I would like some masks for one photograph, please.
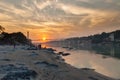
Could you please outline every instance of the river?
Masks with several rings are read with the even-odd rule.
[[[95,51],[81,50],[75,50],[73,49],[71,50],[59,47],[51,47],[57,50],[56,52],[62,52],[69,53],[72,55],[62,57],[65,59],[65,62],[77,68],[90,68],[95,69],[95,71],[104,75],[111,77],[111,78],[120,79],[120,59],[112,57],[99,54],[98,55]]]

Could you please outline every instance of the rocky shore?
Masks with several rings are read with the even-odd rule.
[[[64,62],[64,61],[59,55],[55,54],[52,50],[48,49],[34,50],[27,50],[27,47],[25,46],[16,46],[16,48],[13,48],[13,46],[0,46],[0,80],[116,80],[111,78],[110,78],[96,72],[92,69],[82,68],[84,69],[79,69],[75,68],[72,66]]]

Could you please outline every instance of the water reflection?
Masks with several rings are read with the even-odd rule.
[[[64,57],[67,63],[73,64],[72,65],[77,67],[80,68],[85,68],[83,67],[92,68],[94,69],[98,72],[114,78],[120,78],[120,68],[119,70],[120,64],[120,60],[112,58],[108,57],[110,58],[104,59],[103,60],[102,55],[94,54],[92,51],[92,53],[88,51],[79,50],[77,51],[72,52],[71,50],[72,55],[65,57]]]
[[[71,50],[72,49],[81,50],[85,50],[94,51],[98,54],[106,55],[118,58],[120,59],[120,45],[118,44],[111,43],[105,44],[96,44],[98,45],[94,44],[87,44],[87,45],[80,43],[82,44],[75,45],[71,43],[71,45],[65,44],[66,43],[62,44],[61,44],[57,42],[56,43],[48,44],[49,46],[60,47]]]
[[[111,58],[113,57],[108,57],[104,59],[103,56],[104,55],[97,54],[97,53],[93,51],[81,50],[68,50],[63,48],[55,47],[53,48],[57,49],[58,52],[61,51],[67,52],[72,54],[71,55],[64,57],[63,57],[67,63],[71,64],[71,65],[76,67],[79,68],[90,68],[94,69],[98,72],[105,75],[113,78],[120,79],[120,68],[119,70],[120,66],[120,61],[119,59]],[[113,55],[113,50],[112,53]]]
[[[72,49],[57,47],[52,47],[58,51],[56,52],[58,52],[62,51],[66,53],[70,53],[71,55],[63,57],[67,63],[71,64],[71,65],[76,67],[79,68],[90,68],[94,69],[98,72],[105,75],[113,78],[120,79],[120,60],[118,58],[120,58],[120,56],[119,51],[120,53],[119,47],[113,46],[115,47],[111,46],[99,46],[95,47],[97,46],[92,46],[91,50],[89,47],[89,49],[81,48],[80,47],[75,49],[76,48]],[[113,57],[117,57],[117,58],[115,58]],[[110,55],[108,56],[105,55]],[[112,57],[110,57],[111,55]]]
[[[106,55],[118,58],[120,59],[120,47],[118,46],[92,46],[92,49],[90,49],[98,53],[99,54]]]

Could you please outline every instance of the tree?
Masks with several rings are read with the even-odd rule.
[[[5,28],[0,25],[0,33],[4,32]]]

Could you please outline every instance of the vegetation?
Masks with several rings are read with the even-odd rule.
[[[78,41],[78,40],[83,42],[86,41],[91,41],[92,44],[97,44],[101,43],[105,42],[103,43],[107,42],[111,42],[112,40],[111,41],[111,36],[113,36],[114,40],[114,42],[119,42],[120,40],[120,30],[116,30],[118,31],[114,31],[109,33],[102,32],[104,33],[98,34],[97,34],[85,37],[80,37],[79,39],[79,37],[64,39],[70,41],[70,40],[74,41]]]
[[[4,32],[5,28],[0,25],[0,45],[19,45],[23,44],[21,45],[31,44],[30,40],[28,40],[24,34],[20,32],[14,33],[10,33],[10,34],[6,32]]]
[[[0,25],[0,33],[4,32],[5,28]]]
[[[9,33],[4,32],[0,34],[5,36],[1,38],[0,39],[0,45],[6,45],[4,44],[9,45],[18,45],[23,44],[21,45],[30,44],[30,42],[26,37],[25,35],[24,37],[24,34],[20,32],[14,33],[9,34]]]
[[[108,55],[113,56],[119,58],[120,58],[120,30],[116,30],[118,31],[115,31],[107,33],[104,32],[100,34],[97,34],[85,37],[78,37],[68,38],[63,40],[57,41],[52,41],[47,43],[47,45],[51,46],[55,46],[59,47],[57,46],[70,49],[76,48],[75,49],[88,50],[92,51],[90,50],[96,51],[96,52],[104,55]]]

